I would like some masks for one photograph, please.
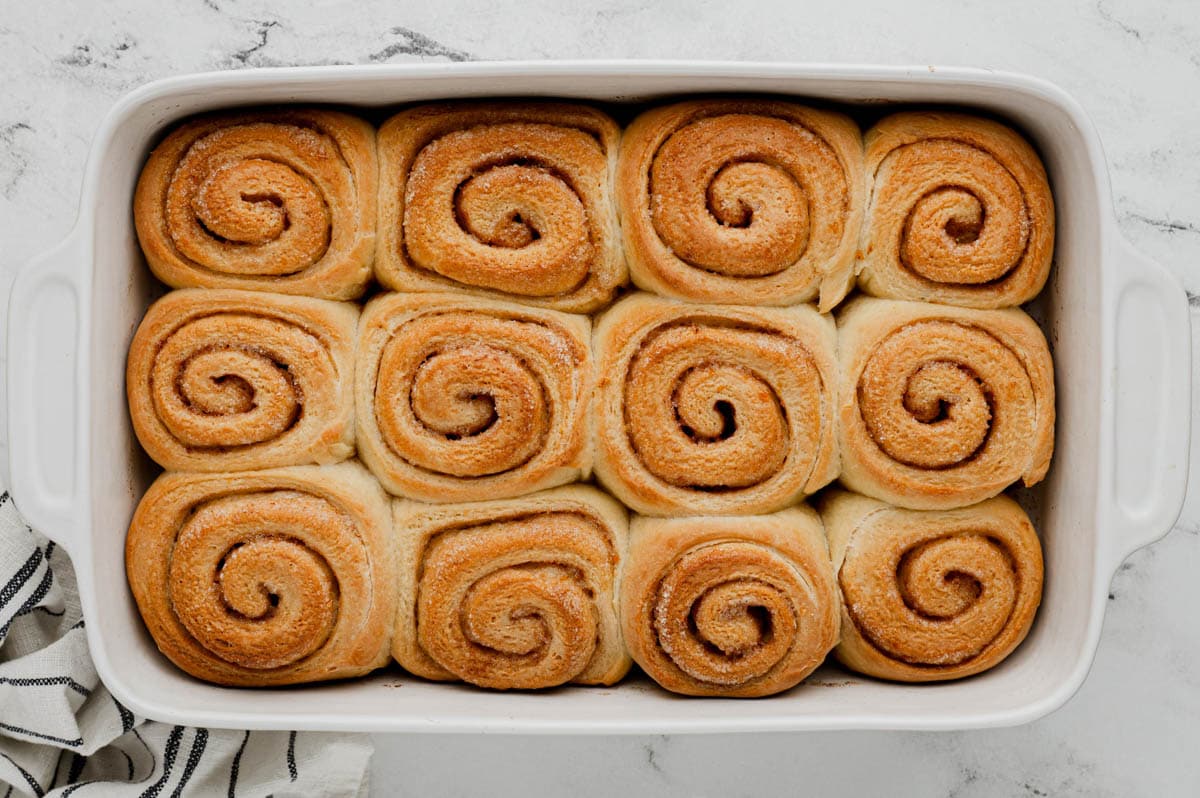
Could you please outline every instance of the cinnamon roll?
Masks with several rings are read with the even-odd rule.
[[[692,100],[649,110],[634,120],[623,136],[617,179],[618,204],[633,281],[641,288],[669,296],[703,302],[755,305],[790,305],[820,297],[820,309],[827,312],[843,298],[853,284],[854,256],[862,218],[864,193],[862,139],[857,125],[844,115],[781,101],[754,99]]]
[[[591,450],[585,431],[594,381],[588,318],[486,299],[453,294],[386,294],[373,299],[364,311],[359,331],[356,384],[359,454],[390,493],[432,502],[468,501],[516,496],[579,479],[590,472]]]
[[[426,105],[406,110],[389,119],[380,130],[380,245],[376,266],[377,278],[387,287],[402,291],[443,291],[454,288],[494,298],[519,299],[529,305],[584,313],[607,303],[626,277],[612,194],[612,175],[621,131],[607,115],[586,106],[543,102],[509,103],[489,102]]]
[[[988,119],[946,112],[905,112],[885,118],[866,133],[867,208],[858,284],[865,292],[879,297],[936,302],[985,309],[1016,306],[1037,296],[1048,278],[1054,247],[1055,211],[1046,172],[1034,148],[1014,130]]]
[[[375,244],[377,167],[374,129],[365,121],[341,112],[303,108],[290,108],[271,111],[211,114],[186,122],[174,129],[152,152],[140,176],[134,198],[134,220],[143,251],[155,276],[172,287],[240,288],[334,299],[354,299],[362,294],[370,276]]]
[[[632,657],[656,682],[672,692],[701,696],[754,697],[774,694],[792,688],[819,666],[839,638],[838,600],[821,521],[810,508],[800,505],[771,515],[723,518],[705,517],[663,519],[635,517],[631,524],[630,547],[620,591],[622,628]]]
[[[765,308],[689,304],[638,293],[613,306],[597,323],[595,346],[600,379],[596,417],[596,474],[608,489],[635,511],[650,515],[747,514],[777,510],[824,486],[838,474],[835,423],[836,362],[834,322],[809,307]]]
[[[393,656],[406,670],[428,679],[464,681],[492,689],[538,689],[572,682],[582,684],[614,684],[631,666],[620,635],[614,588],[626,547],[626,515],[620,505],[594,488],[570,485],[517,499],[454,505],[427,505],[397,500],[394,522],[401,541],[400,606],[396,621]]]
[[[950,680],[978,673],[999,664],[1026,637],[1038,608],[1043,584],[1043,558],[1037,534],[1022,508],[1003,495],[966,508],[938,511],[905,510],[843,490],[824,494],[821,508],[842,599],[842,637],[836,651],[838,659],[853,670],[879,678],[909,682]]]
[[[387,499],[370,475],[355,462],[323,467],[304,466],[220,475],[165,473],[152,484],[134,514],[126,542],[126,574],[140,613],[160,650],[181,669],[200,679],[224,685],[255,686],[282,685],[362,675],[386,663],[396,608],[396,566]]]
[[[358,309],[350,303],[232,290],[183,289],[166,295],[149,308],[131,343],[127,363],[127,397],[132,422],[141,445],[154,460],[169,470],[214,472],[247,470],[308,463],[328,464],[345,459],[354,453],[353,359]]]
[[[918,509],[943,509],[966,506],[995,495],[1020,478],[1028,486],[1041,481],[1048,469],[1053,451],[1055,408],[1053,368],[1047,343],[1034,321],[1018,309],[980,310],[862,297],[850,301],[838,315],[839,351],[842,373],[839,434],[842,463],[841,481],[847,488],[900,506]]]

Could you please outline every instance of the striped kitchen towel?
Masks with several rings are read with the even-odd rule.
[[[24,524],[7,493],[0,490],[0,798],[23,796],[138,796],[172,798],[180,796],[366,796],[371,744],[365,735],[215,730],[166,725],[137,717],[111,697],[100,681],[90,659],[72,567],[64,551]]]

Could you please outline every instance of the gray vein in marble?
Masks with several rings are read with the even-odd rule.
[[[1116,17],[1108,9],[1105,0],[1099,0],[1096,4],[1096,10],[1099,17],[1103,20],[1111,25],[1116,27],[1127,35],[1132,37],[1140,42],[1143,42],[1143,34],[1136,28]]]
[[[86,41],[76,44],[70,54],[55,59],[56,62],[65,66],[80,68],[96,67],[102,69],[111,69],[117,66],[123,54],[134,46],[134,40],[127,35],[121,37],[116,43],[108,45],[99,45],[93,42]]]
[[[250,46],[232,53],[230,57],[237,65],[248,66],[252,56],[258,53],[267,47],[271,30],[280,26],[280,21],[272,19],[267,20],[248,20],[255,26],[254,35],[256,41]]]
[[[16,196],[18,185],[27,172],[29,165],[29,155],[24,146],[19,143],[18,139],[33,135],[34,128],[27,122],[20,121],[0,126],[0,192],[6,199],[11,200]]]
[[[1171,234],[1184,233],[1200,234],[1200,224],[1172,219],[1157,218],[1134,212],[1123,214],[1127,218],[1159,229]]]
[[[391,29],[391,33],[400,37],[397,41],[390,43],[382,49],[369,55],[368,60],[375,63],[385,62],[399,55],[413,55],[421,57],[445,58],[454,62],[459,62],[475,60],[475,56],[468,52],[450,47],[418,31],[405,27],[398,26]]]

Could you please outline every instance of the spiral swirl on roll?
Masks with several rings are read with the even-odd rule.
[[[916,511],[899,509],[868,498],[838,491],[823,500],[822,508],[843,601],[843,635],[837,651],[839,659],[852,668],[872,676],[903,681],[929,681],[959,678],[991,668],[1005,658],[1027,634],[1040,601],[1043,571],[1040,543],[1029,519],[1014,501],[1000,496],[971,507],[949,511]]]
[[[455,287],[495,298],[518,298],[532,305],[570,311],[589,311],[607,302],[626,277],[612,197],[612,176],[620,130],[609,117],[589,107],[552,103],[477,103],[423,106],[403,111],[384,124],[380,131],[381,181],[381,244],[376,271],[381,282],[395,290],[440,291]]]
[[[127,575],[141,614],[161,651],[184,670],[198,678],[221,684],[263,686],[340,678],[365,673],[385,663],[396,603],[394,554],[389,539],[389,510],[384,494],[359,465],[341,464],[327,467],[304,466],[229,475],[165,474],[150,487],[135,513],[126,544]]]
[[[131,343],[127,364],[127,396],[134,429],[147,454],[167,469],[189,471],[235,471],[308,463],[334,463],[354,453],[353,352],[358,313],[353,304],[232,290],[183,289],[164,296],[149,309]]]
[[[791,688],[817,667],[836,642],[838,633],[837,598],[820,522],[809,508],[798,507],[771,515],[739,518],[634,519],[631,532],[631,548],[621,591],[623,627],[633,658],[652,678],[669,690],[690,695],[763,696]]]
[[[364,121],[339,112],[298,108],[260,113],[209,115],[179,125],[152,152],[140,176],[134,199],[134,219],[143,250],[155,275],[172,287],[237,288],[349,300],[362,294],[369,277],[374,248],[377,168],[374,130]]]
[[[426,678],[463,681],[493,689],[539,689],[568,683],[612,684],[625,674],[630,664],[619,635],[613,586],[625,543],[625,514],[617,504],[590,487],[567,487],[512,500],[434,507],[401,502],[396,521],[406,558],[401,570],[400,602],[393,655],[407,670]]]
[[[600,378],[596,473],[610,491],[639,512],[653,515],[750,513],[776,510],[823,486],[837,474],[834,428],[834,331],[832,323],[808,307],[777,309],[690,305],[642,294],[621,301],[603,317],[595,332]]]
[[[590,452],[584,432],[593,382],[588,319],[494,301],[446,294],[411,295],[391,294],[373,300],[365,310],[359,335],[357,385],[359,447],[362,458],[391,493],[427,501],[465,501],[514,496],[575,480],[590,468]]]
[[[853,259],[863,211],[862,145],[858,127],[843,115],[784,102],[744,100],[700,100],[653,109],[636,118],[623,137],[617,177],[619,208],[633,279],[642,288],[673,297],[713,303],[787,305],[808,301],[820,294],[821,310],[829,310],[845,296],[853,280]]]
[[[1054,408],[1053,368],[1045,340],[1033,320],[1018,310],[979,311],[863,297],[851,302],[839,316],[839,342],[843,373],[841,433],[842,483],[854,490],[902,506],[923,509],[961,507],[995,495],[1020,478],[1029,486],[1041,480],[1048,468],[1053,448]]]
[[[987,119],[956,114],[917,112],[892,115],[879,122],[866,136],[866,166],[870,181],[859,284],[866,292],[880,297],[937,302],[984,309],[1017,306],[1037,295],[1047,281],[1053,253],[1055,226],[1054,205],[1044,167],[1031,145],[1012,129]]]

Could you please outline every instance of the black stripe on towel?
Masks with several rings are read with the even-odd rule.
[[[0,590],[0,608],[5,607],[36,571],[44,557],[44,552],[41,548],[37,548],[22,566]]]
[[[290,781],[295,782],[298,777],[298,771],[295,756],[295,746],[297,731],[291,731],[289,735],[289,739],[287,751],[287,764],[290,777]]]
[[[36,779],[27,771],[23,768],[10,756],[6,753],[0,751],[0,755],[9,761],[23,777],[38,798],[41,798],[46,793]]]
[[[73,747],[83,745],[83,738],[68,739],[29,730],[16,726],[0,722],[0,729],[16,734],[32,737]]]
[[[53,580],[53,572],[47,567],[40,583],[34,592],[8,621],[0,629],[0,640],[5,637],[11,625],[16,618],[28,613],[43,599],[48,592]]]
[[[236,798],[236,789],[240,765],[240,761],[249,739],[250,735],[250,731],[246,731],[242,741],[232,761],[230,769],[230,778],[227,795],[227,798]]]
[[[67,783],[72,784],[77,781],[86,763],[86,759],[77,753],[73,753],[70,767],[67,778]]]
[[[91,691],[87,688],[68,676],[60,676],[56,677],[16,678],[0,677],[0,684],[7,684],[20,687],[29,686],[44,686],[65,685],[85,697],[90,696]]]
[[[141,798],[156,798],[164,787],[170,776],[179,749],[184,727],[176,725],[170,734],[165,747],[163,765],[163,771],[159,779],[141,794]]]
[[[205,749],[209,734],[207,729],[199,728],[196,732],[180,781],[172,793],[170,798],[180,798],[185,786],[192,776],[198,765]]]
[[[113,702],[121,718],[122,723],[123,733],[127,733],[133,729],[135,721],[134,715],[117,700],[113,698]]]

